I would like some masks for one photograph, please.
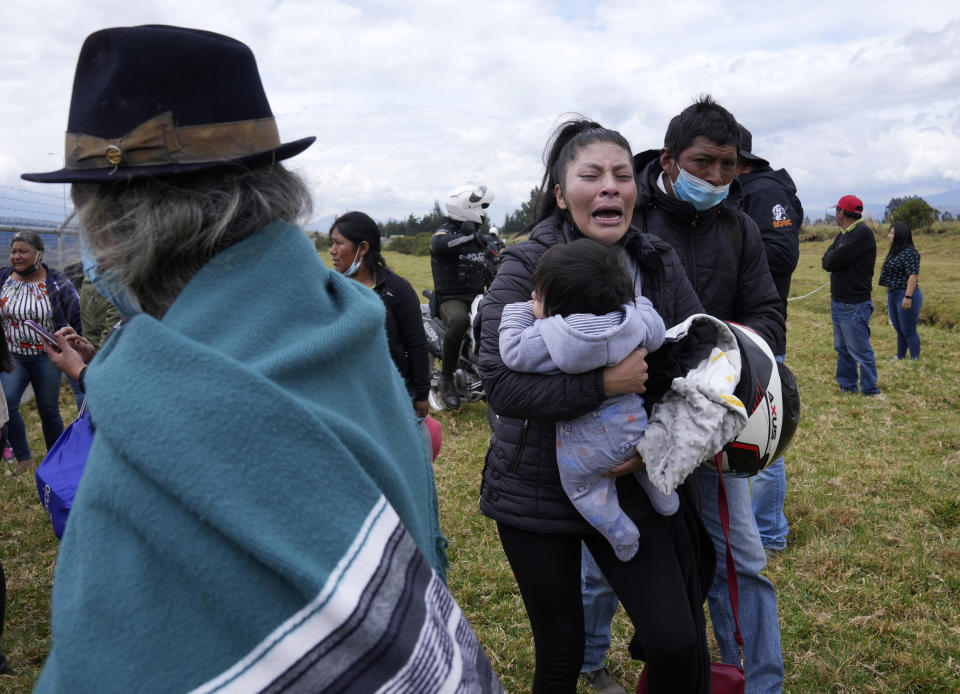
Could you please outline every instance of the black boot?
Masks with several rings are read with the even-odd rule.
[[[461,403],[453,379],[452,375],[441,373],[439,381],[439,388],[441,399],[445,408],[450,409],[458,409]]]

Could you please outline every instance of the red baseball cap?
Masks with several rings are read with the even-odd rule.
[[[839,201],[836,206],[838,208],[852,214],[863,214],[863,204],[861,200],[855,196],[851,195],[844,195]]]

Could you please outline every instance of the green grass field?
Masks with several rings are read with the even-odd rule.
[[[766,572],[777,587],[786,673],[784,691],[792,693],[960,692],[960,346],[960,233],[915,236],[922,259],[920,282],[925,297],[920,330],[924,353],[918,362],[894,362],[895,336],[885,317],[885,289],[874,290],[873,342],[884,396],[872,399],[840,394],[835,384],[828,288],[789,304],[787,360],[799,380],[804,408],[800,428],[787,455],[788,487],[786,511],[791,527],[788,548]],[[533,668],[533,647],[524,609],[492,524],[477,511],[480,472],[489,434],[482,404],[473,404],[457,415],[443,414],[444,448],[435,465],[443,527],[451,543],[449,584],[509,692],[529,691]],[[4,479],[0,493],[0,556],[7,573],[7,621],[2,646],[17,674],[0,677],[0,692],[30,692],[49,646],[49,595],[57,544],[39,504],[31,475]],[[801,297],[828,282],[819,262],[828,240],[801,244],[801,260],[793,279],[792,294]],[[609,667],[628,689],[635,684],[641,665],[625,656],[631,628],[621,611],[616,618]],[[428,258],[387,254],[388,262],[418,290],[431,286]],[[42,450],[40,424],[33,413],[27,423],[36,458]],[[66,420],[75,413],[66,392],[62,400]],[[887,245],[881,236],[878,269]]]

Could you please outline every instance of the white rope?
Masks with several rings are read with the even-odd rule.
[[[804,295],[796,297],[791,297],[786,300],[789,301],[793,301],[803,299],[810,296],[815,293],[828,286],[829,286],[829,282]]]

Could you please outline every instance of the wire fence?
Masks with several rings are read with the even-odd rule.
[[[7,251],[15,234],[22,231],[31,231],[37,233],[44,242],[44,262],[53,267],[62,267],[79,261],[80,257],[79,246],[79,228],[74,224],[72,218],[68,219],[58,223],[41,220],[17,219],[19,220],[0,219],[0,250]],[[0,267],[7,265],[6,259],[0,254]]]
[[[44,241],[44,262],[55,267],[62,267],[79,260],[79,249],[78,240],[79,226],[75,217],[67,185],[58,191],[46,188],[36,190],[26,187],[0,185],[0,251],[8,250],[13,236],[20,231],[31,231],[37,233]],[[0,257],[0,267],[8,265],[5,252]]]

